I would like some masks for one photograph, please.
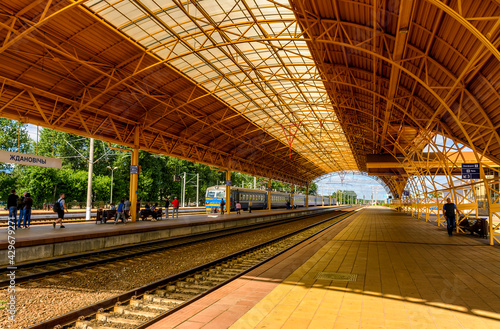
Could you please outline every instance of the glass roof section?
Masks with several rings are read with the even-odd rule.
[[[269,134],[281,141],[306,158],[327,172],[342,170],[356,170],[357,166],[348,142],[340,125],[318,69],[316,67],[296,19],[287,2],[260,0],[233,1],[229,0],[156,1],[152,0],[89,0],[84,5],[141,45],[148,51],[187,76]]]

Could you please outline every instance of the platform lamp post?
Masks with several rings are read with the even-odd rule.
[[[115,169],[118,169],[118,167],[111,168],[110,166],[107,166],[107,169],[110,169],[112,171],[111,176],[111,187],[110,200],[110,204],[112,203],[113,189],[113,173]]]

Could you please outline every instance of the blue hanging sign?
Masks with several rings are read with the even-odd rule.
[[[480,164],[478,163],[463,163],[461,168],[462,174],[462,179],[480,179]]]

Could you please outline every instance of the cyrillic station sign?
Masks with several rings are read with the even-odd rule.
[[[50,157],[47,157],[29,154],[20,153],[0,150],[0,162],[5,163],[19,164],[26,165],[45,167],[60,169],[62,166],[62,159],[58,159]]]

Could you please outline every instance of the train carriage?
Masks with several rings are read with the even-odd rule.
[[[206,210],[210,212],[220,212],[220,203],[223,197],[226,203],[225,209],[229,206],[231,210],[235,210],[235,201],[239,201],[243,210],[254,209],[267,209],[267,191],[263,190],[236,187],[232,186],[230,189],[230,199],[227,201],[226,194],[226,186],[220,185],[207,188],[205,202]],[[271,192],[271,208],[286,208],[288,202],[291,204],[292,198],[290,193],[282,192]],[[309,195],[309,206],[325,206],[330,205],[330,197]],[[304,207],[305,205],[306,196],[301,194],[294,194],[293,199],[293,205],[297,207]]]
[[[299,207],[304,207],[305,205],[305,195],[295,194],[294,195],[294,206]]]

